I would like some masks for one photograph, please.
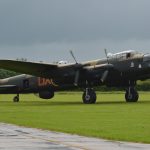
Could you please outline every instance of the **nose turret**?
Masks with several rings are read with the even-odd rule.
[[[145,54],[143,57],[143,61],[146,62],[148,62],[149,61],[150,63],[150,54]]]

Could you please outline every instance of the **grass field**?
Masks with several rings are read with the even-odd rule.
[[[97,104],[88,105],[82,104],[81,98],[83,93],[67,93],[69,94],[60,93],[56,94],[54,99],[48,100],[43,100],[38,98],[33,95],[20,95],[20,103],[13,103],[12,99],[14,95],[0,95],[0,122],[12,123],[29,127],[34,127],[38,128],[64,132],[82,135],[109,139],[116,140],[131,141],[138,142],[150,143],[150,92],[140,92],[140,99],[138,103],[126,103],[124,100],[124,93],[98,93],[98,97]]]

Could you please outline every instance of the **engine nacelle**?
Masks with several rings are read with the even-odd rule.
[[[43,99],[50,99],[54,97],[54,91],[42,91],[40,92],[39,93],[39,97]]]

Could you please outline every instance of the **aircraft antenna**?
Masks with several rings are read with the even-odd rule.
[[[108,56],[107,49],[104,49],[107,60],[108,65],[109,63]]]
[[[72,50],[70,50],[70,53],[76,63],[77,65],[78,63],[74,55]]]

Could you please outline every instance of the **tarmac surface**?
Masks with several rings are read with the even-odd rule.
[[[25,149],[32,150],[150,150],[150,144],[146,144],[134,143],[127,142],[113,141],[94,138],[92,138],[81,136],[62,133],[56,132],[52,132],[50,131],[37,129],[22,127],[14,125],[2,123],[0,123],[0,150],[27,150]]]

